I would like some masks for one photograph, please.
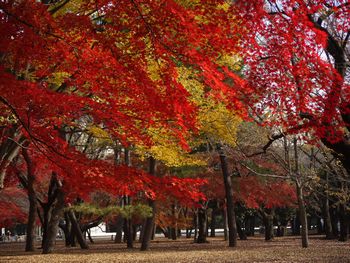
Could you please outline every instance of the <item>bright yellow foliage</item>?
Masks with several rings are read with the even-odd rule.
[[[183,67],[178,68],[179,76],[179,82],[190,92],[192,101],[197,105],[199,110],[198,115],[199,131],[207,138],[214,141],[224,143],[233,146],[236,144],[236,134],[239,123],[240,125],[241,120],[235,113],[227,109],[224,104],[216,101],[212,98],[204,94],[204,85],[200,81],[196,80],[194,72],[190,69]]]
[[[97,126],[92,125],[88,127],[87,128],[88,132],[92,135],[97,139],[98,139],[100,143],[112,143],[112,140],[108,132],[107,132],[103,129]]]
[[[163,162],[166,166],[170,167],[193,166],[201,166],[206,164],[206,161],[202,159],[197,156],[192,155],[185,151],[179,144],[176,139],[167,133],[163,128],[159,127],[155,128],[148,128],[148,132],[152,139],[155,144],[149,148],[143,145],[137,145],[136,151],[142,158],[148,155],[152,156],[156,159]]]

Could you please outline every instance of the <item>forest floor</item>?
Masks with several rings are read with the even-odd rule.
[[[52,263],[57,262],[218,262],[233,262],[237,263],[246,262],[310,262],[314,263],[325,262],[335,263],[342,262],[350,262],[350,242],[340,242],[333,240],[326,240],[320,236],[310,236],[310,247],[302,250],[299,237],[288,237],[276,238],[272,241],[268,242],[264,241],[263,237],[253,237],[246,241],[238,241],[238,246],[235,248],[229,248],[227,242],[223,241],[223,237],[212,238],[208,238],[209,243],[203,244],[195,244],[192,239],[181,238],[175,241],[170,240],[163,238],[156,238],[151,244],[151,249],[146,252],[139,251],[140,244],[135,242],[135,249],[126,249],[124,244],[115,244],[110,240],[96,240],[95,244],[90,244],[90,250],[82,250],[78,248],[65,248],[62,240],[57,242],[54,253],[49,255],[41,255],[39,249],[35,252],[28,253],[24,252],[24,242],[10,243],[0,243],[0,262],[33,262],[37,263],[46,262]]]

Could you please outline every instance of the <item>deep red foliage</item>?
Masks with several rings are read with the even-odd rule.
[[[345,127],[349,128],[350,101],[349,70],[349,53],[350,12],[348,1],[317,0],[307,1],[297,0],[269,1],[260,0],[256,1],[235,1],[236,13],[246,29],[242,35],[241,42],[242,51],[240,53],[244,61],[246,82],[239,88],[247,104],[251,106],[257,116],[267,116],[269,124],[281,126],[287,131],[294,132],[310,131],[315,137],[331,144],[345,140]]]

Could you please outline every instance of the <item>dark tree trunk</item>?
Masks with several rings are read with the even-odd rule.
[[[301,225],[301,230],[302,246],[303,248],[307,248],[308,246],[308,235],[307,216],[304,202],[303,197],[302,186],[301,188],[300,183],[297,182],[297,192],[299,216]]]
[[[199,225],[198,220],[199,222],[198,215],[198,208],[197,210],[194,214],[194,242],[198,241],[197,240],[198,234],[198,223]]]
[[[132,229],[133,241],[136,241],[137,233],[137,227],[134,223],[132,226]]]
[[[197,243],[205,243],[208,241],[206,240],[207,234],[207,216],[206,209],[204,208],[199,208],[198,211],[198,232]]]
[[[346,205],[344,204],[340,204],[339,208],[339,212],[340,230],[339,241],[340,241],[344,242],[348,240],[349,230],[349,216],[347,211],[346,210]]]
[[[67,212],[65,212],[64,215],[65,220],[65,224],[63,228],[62,228],[64,232],[65,238],[65,246],[67,247],[71,246],[71,235],[72,229],[70,220]]]
[[[329,200],[327,196],[324,200],[323,205],[323,212],[324,226],[324,230],[326,235],[326,239],[333,239],[334,237],[332,228],[332,224],[331,219],[329,207]]]
[[[127,248],[131,249],[132,247],[133,249],[133,231],[132,222],[131,218],[129,219],[125,219],[124,222],[124,238],[127,244]],[[124,160],[125,164],[126,165],[130,167],[131,165],[131,161],[130,152],[129,150],[125,148],[124,156]],[[124,200],[125,205],[131,205],[131,198],[125,195]]]
[[[228,221],[227,210],[225,206],[223,209],[224,225],[224,240],[227,241],[228,239]],[[226,202],[225,203],[226,205]]]
[[[270,209],[267,209],[267,211],[262,211],[263,221],[265,229],[265,239],[266,241],[270,241],[272,240],[274,236],[273,229],[273,225],[274,211]]]
[[[119,216],[116,223],[116,230],[115,243],[122,243],[123,223],[124,221],[122,217],[120,216]]]
[[[174,220],[174,224],[173,225],[170,229],[170,233],[171,237],[172,240],[176,240],[177,238],[177,222],[176,207],[173,203],[172,205],[172,215]]]
[[[294,152],[295,166],[294,170],[296,175],[295,181],[296,185],[297,195],[298,204],[299,216],[302,229],[301,228],[302,247],[307,249],[308,245],[308,229],[306,208],[305,208],[303,192],[303,184],[301,180],[301,175],[299,167],[299,160],[297,143],[297,139],[295,136],[293,141],[294,147]]]
[[[297,215],[293,218],[292,225],[292,234],[295,235],[300,235],[300,220],[298,215],[299,213],[299,211],[297,211]]]
[[[149,199],[148,202],[152,210],[152,215],[146,219],[144,232],[143,234],[143,238],[141,246],[141,250],[144,251],[149,249],[149,245],[152,237],[155,220],[156,208],[156,204],[154,200]],[[149,157],[149,173],[154,176],[156,171],[156,161],[153,157]]]
[[[333,230],[333,237],[336,238],[339,236],[338,224],[338,220],[339,221],[337,208],[332,207],[332,208],[329,209],[330,214],[331,218],[332,232]]]
[[[226,198],[227,206],[226,204],[228,222],[229,236],[229,246],[234,248],[237,244],[237,229],[234,208],[233,191],[231,177],[229,173],[228,165],[227,161],[226,156],[222,147],[222,145],[218,144],[217,149],[219,153],[223,177],[224,181]]]
[[[56,238],[59,226],[59,221],[63,211],[64,207],[64,194],[62,190],[61,189],[61,184],[58,180],[56,174],[52,174],[52,179],[56,182],[55,185],[56,191],[55,189],[56,195],[55,193],[56,200],[51,211],[51,215],[47,225],[46,236],[45,240],[43,240],[43,254],[47,254],[52,252],[53,251]]]
[[[90,229],[86,231],[88,238],[90,242],[90,243],[94,243],[94,240],[92,238]]]
[[[216,206],[212,209],[211,218],[210,231],[210,235],[211,237],[215,237],[216,221],[217,210],[217,206]]]
[[[29,204],[29,208],[28,219],[26,235],[26,244],[25,251],[34,251],[35,249],[35,225],[37,209],[38,208],[37,203],[37,198],[36,193],[34,187],[35,176],[34,173],[34,169],[32,161],[29,156],[27,151],[24,147],[22,150],[22,154],[24,158],[27,165],[27,182],[26,186],[28,194]]]
[[[247,237],[245,232],[243,231],[241,223],[238,221],[236,221],[237,225],[237,229],[240,240],[247,240]]]
[[[132,221],[129,219],[124,219],[124,230],[125,240],[127,244],[127,248],[133,248],[133,234]]]
[[[75,214],[73,210],[69,210],[68,213],[69,218],[71,222],[72,228],[74,231],[75,236],[82,250],[83,249],[87,249],[89,248],[87,242],[86,244],[86,240],[84,238],[78,222],[76,218]]]
[[[255,216],[249,216],[246,220],[246,232],[247,236],[254,236],[255,232]]]
[[[140,230],[139,241],[141,244],[143,239],[145,226],[146,222],[146,219],[142,224]]]
[[[153,224],[153,228],[152,233],[151,240],[154,240],[155,238],[156,231],[157,227],[156,224]]]

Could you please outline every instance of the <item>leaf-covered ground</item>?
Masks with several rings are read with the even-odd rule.
[[[150,251],[144,252],[139,251],[139,243],[135,243],[135,249],[129,250],[125,248],[125,244],[115,244],[111,241],[105,240],[97,240],[95,244],[90,244],[90,249],[84,251],[77,248],[64,248],[62,241],[58,242],[54,253],[49,255],[41,255],[39,250],[33,253],[23,253],[24,243],[4,243],[0,244],[0,262],[98,262],[219,262],[310,262],[314,263],[325,262],[350,262],[350,242],[342,243],[343,242],[325,240],[318,236],[313,236],[310,240],[310,246],[307,250],[300,247],[300,239],[293,237],[275,238],[274,241],[266,242],[260,237],[251,238],[247,241],[239,241],[237,248],[228,248],[227,243],[220,238],[209,238],[209,243],[205,244],[195,244],[189,239],[182,238],[176,241],[172,241],[162,238],[158,238],[152,242]]]

